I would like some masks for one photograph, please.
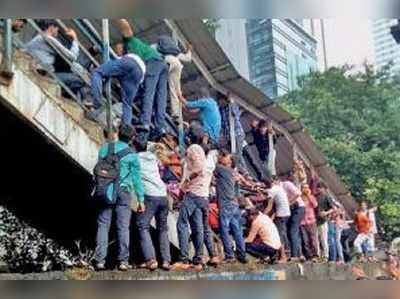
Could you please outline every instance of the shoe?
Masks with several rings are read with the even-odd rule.
[[[105,271],[106,269],[105,264],[103,263],[96,263],[94,266],[95,270],[98,271]]]
[[[131,267],[129,264],[125,262],[121,262],[118,267],[118,270],[121,271],[125,272],[132,269],[132,265]]]
[[[236,263],[236,259],[234,258],[225,258],[222,262],[222,264],[234,264]]]
[[[245,257],[238,257],[237,260],[242,264],[248,264],[249,262],[249,260]]]
[[[171,266],[169,262],[163,262],[161,266],[161,270],[162,269],[166,271],[170,271],[172,267]]]

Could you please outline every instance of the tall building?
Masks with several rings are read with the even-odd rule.
[[[378,19],[373,22],[373,36],[375,55],[376,66],[380,68],[384,67],[391,63],[393,64],[391,71],[392,74],[400,74],[400,45],[396,43],[394,38],[391,33],[391,28],[399,23],[397,19]]]
[[[219,22],[219,26],[216,32],[216,39],[219,43],[241,76],[249,80],[248,50],[247,46],[246,31],[246,19],[220,19]]]
[[[250,80],[254,84],[270,97],[275,98],[283,95],[298,88],[298,78],[318,69],[317,51],[317,41],[303,27],[303,23],[298,20],[284,19],[286,20],[274,19],[252,19],[247,21],[246,26],[248,50],[249,54],[249,66]]]
[[[222,19],[216,35],[217,40],[241,75],[249,80],[272,99],[285,94],[289,91],[294,90],[298,87],[298,78],[318,69],[318,51],[321,50],[322,62],[319,69],[325,69],[326,63],[326,55],[322,21],[315,24],[314,20],[292,19],[251,19],[245,20],[231,19],[227,20]],[[319,40],[323,40],[322,47],[318,48]]]

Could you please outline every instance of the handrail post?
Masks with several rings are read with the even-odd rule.
[[[107,19],[103,19],[102,22],[103,44],[103,63],[107,63],[110,59],[110,43],[109,20]],[[111,132],[113,126],[112,119],[112,110],[111,89],[111,80],[109,80],[106,84],[106,97],[107,101],[106,108],[106,114],[107,126],[108,132]]]
[[[6,19],[4,23],[3,43],[4,47],[3,60],[0,71],[1,71],[1,75],[7,80],[8,83],[12,78],[13,76],[12,69],[13,52],[12,35],[12,19]]]
[[[229,107],[228,105],[229,111],[229,116],[230,140],[231,152],[232,154],[236,154],[237,152],[237,146],[236,141],[235,122],[233,112],[233,108],[234,102],[233,104],[233,99],[229,97],[228,99],[229,101]]]

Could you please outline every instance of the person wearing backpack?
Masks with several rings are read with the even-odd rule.
[[[99,160],[94,170],[95,185],[94,198],[97,202],[99,206],[99,211],[97,221],[98,227],[96,240],[95,263],[96,270],[105,270],[105,263],[109,242],[109,232],[111,225],[113,212],[115,213],[117,230],[118,244],[118,260],[119,264],[118,269],[121,271],[126,271],[130,269],[129,262],[129,254],[131,211],[132,194],[134,194],[138,201],[138,213],[145,212],[144,197],[144,189],[141,177],[140,161],[137,154],[130,148],[129,144],[133,139],[135,135],[135,130],[132,126],[122,125],[119,129],[111,132],[108,135],[110,142],[106,143],[100,148],[99,155]]]

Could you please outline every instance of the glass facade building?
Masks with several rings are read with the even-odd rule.
[[[272,99],[281,96],[292,90],[298,89],[298,80],[300,76],[306,75],[318,69],[317,48],[317,41],[304,29],[302,20],[260,19],[248,19],[246,25],[249,66],[249,75],[250,81]]]
[[[326,51],[324,38],[323,21],[310,19],[221,19],[216,34],[216,39],[242,77],[246,78],[271,98],[275,98],[297,88],[299,76],[305,75],[314,70],[326,68]]]
[[[399,23],[397,19],[380,19],[374,21],[372,27],[374,46],[376,67],[381,68],[387,66],[388,64],[392,64],[391,72],[393,75],[400,74],[400,45],[396,43],[394,38],[391,33],[391,27]]]

